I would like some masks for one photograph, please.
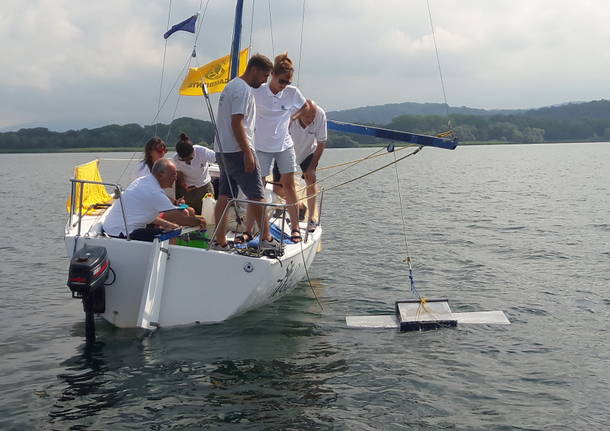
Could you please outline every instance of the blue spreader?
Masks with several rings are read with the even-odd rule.
[[[452,150],[456,148],[458,144],[457,139],[447,139],[426,135],[422,135],[400,131],[350,123],[340,122],[332,120],[328,120],[327,125],[329,129],[337,131],[369,136],[409,143],[417,145],[428,146]]]

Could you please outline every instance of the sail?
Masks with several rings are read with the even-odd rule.
[[[105,186],[96,184],[84,184],[82,190],[83,190],[82,203],[82,214],[91,213],[95,206],[101,204],[108,204],[112,202],[112,197],[107,192]],[[85,164],[74,167],[74,179],[103,182],[99,170],[99,160],[95,160]],[[78,206],[80,202],[81,185],[77,183],[75,187],[75,212],[79,212],[80,208]],[[70,212],[71,197],[67,199],[66,207],[68,212]]]
[[[230,79],[230,54],[197,68],[190,68],[188,73],[183,82],[180,89],[179,94],[187,96],[203,96],[202,85],[202,81],[205,81],[209,94],[222,92],[226,85]],[[239,75],[245,72],[249,56],[249,49],[246,48],[240,52],[239,65]]]

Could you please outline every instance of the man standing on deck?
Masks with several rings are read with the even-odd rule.
[[[250,201],[264,202],[264,190],[260,174],[260,169],[253,146],[254,130],[256,112],[255,101],[250,88],[257,88],[267,81],[273,67],[272,61],[260,54],[256,54],[250,58],[244,74],[231,80],[224,89],[220,97],[216,121],[218,132],[214,145],[216,159],[220,169],[219,180],[219,198],[215,208],[215,218],[218,224],[212,248],[218,250],[229,250],[226,238],[226,216],[221,219],[230,199],[237,198],[238,185]],[[261,248],[278,248],[279,244],[270,236],[266,216],[262,226],[260,226],[262,240]],[[247,219],[260,223],[264,216],[264,209],[263,205],[248,204]]]

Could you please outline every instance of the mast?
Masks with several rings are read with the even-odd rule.
[[[242,26],[243,4],[243,0],[237,0],[236,4],[235,13],[234,27],[233,38],[231,49],[231,64],[230,79],[234,78],[238,75],[239,67],[239,59],[240,43]]]

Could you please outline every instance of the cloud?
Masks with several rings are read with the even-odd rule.
[[[168,1],[109,0],[102,2],[82,2],[74,0],[5,0],[0,18],[1,57],[0,80],[0,128],[13,129],[26,125],[39,125],[57,129],[94,127],[110,123],[151,123],[156,111],[165,43],[162,36],[168,24]],[[518,2],[503,0],[429,0],[449,104],[489,108],[534,107],[574,100],[610,98],[610,49],[605,46],[610,37],[610,4],[601,0],[569,1],[565,0]],[[406,101],[441,102],[443,98],[426,0],[340,0],[329,2],[306,0],[303,45],[300,51],[302,0],[271,0],[271,21],[267,2],[257,2],[253,21],[251,13],[252,2],[246,0],[242,43],[247,44],[251,37],[254,49],[270,56],[286,50],[297,63],[299,85],[304,93],[329,110]],[[210,0],[197,46],[198,65],[227,53],[230,46],[234,8],[232,2]],[[187,61],[194,42],[192,34],[178,32],[167,41],[163,89],[168,91]],[[170,25],[196,13],[201,1],[172,2]],[[206,118],[205,110],[199,98],[182,98],[175,114]],[[166,122],[172,118],[177,101],[174,90],[159,119]],[[273,45],[269,25],[273,25]],[[250,36],[250,23],[255,31]]]

